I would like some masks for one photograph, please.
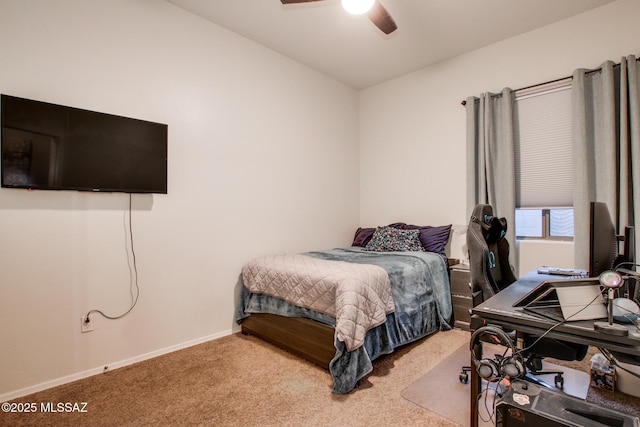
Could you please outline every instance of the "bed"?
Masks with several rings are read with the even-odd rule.
[[[382,355],[391,353],[397,348],[442,330],[450,329],[452,309],[447,259],[443,250],[449,236],[450,226],[422,227],[396,223],[389,226],[357,230],[353,246],[298,254],[283,254],[257,258],[243,267],[236,319],[245,334],[252,334],[328,369],[334,381],[333,392],[340,394],[349,393],[373,368],[372,362]]]

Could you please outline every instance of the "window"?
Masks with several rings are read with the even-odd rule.
[[[516,209],[515,221],[516,221],[516,238],[529,237],[544,238],[543,212],[543,209]]]
[[[517,92],[514,107],[514,129],[516,180],[516,237],[521,238],[558,239],[572,239],[573,235],[573,162],[570,78]]]
[[[520,239],[525,238],[530,238],[562,240],[570,240],[573,236],[573,208],[563,208],[561,209],[516,209],[515,222],[516,220],[516,237]]]

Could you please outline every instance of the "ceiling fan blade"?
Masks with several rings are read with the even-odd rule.
[[[323,0],[281,0],[281,3],[284,4],[290,4],[301,3],[312,2],[325,1]]]
[[[373,7],[368,14],[369,19],[383,32],[388,35],[397,29],[397,25],[393,19],[384,7],[376,0]]]

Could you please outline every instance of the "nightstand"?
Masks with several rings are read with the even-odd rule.
[[[464,264],[455,264],[450,267],[450,277],[452,301],[454,317],[454,327],[466,330],[470,330],[470,311],[472,307],[472,294],[470,284],[470,279],[469,266]]]

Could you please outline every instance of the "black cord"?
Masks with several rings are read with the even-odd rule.
[[[140,290],[138,282],[138,275],[136,258],[134,246],[132,226],[132,194],[129,192],[129,207],[128,211],[129,235],[130,246],[133,262],[133,271],[134,273],[133,282],[136,292],[132,303],[129,309],[121,315],[115,316],[110,316],[101,311],[102,310],[94,309],[90,310],[85,316],[85,322],[89,322],[89,316],[94,313],[98,313],[105,318],[112,320],[116,320],[122,318],[131,312],[136,305],[138,301]]]
[[[626,265],[633,267],[637,267],[640,266],[640,264],[639,264],[632,262],[625,261],[620,263],[616,266],[615,271],[617,271],[621,266]]]
[[[489,407],[488,402],[488,398],[490,386],[491,382],[487,382],[487,383],[483,392],[482,393],[484,396],[484,405],[486,410],[489,415],[489,419],[487,420],[483,418],[485,417],[480,416],[480,418],[483,422],[487,423],[489,422],[493,424],[493,416],[495,405],[495,401],[496,395],[494,394],[493,402],[492,403],[491,408]]]
[[[506,389],[501,389],[506,377],[502,376],[496,381],[492,382],[490,381],[486,381],[486,385],[479,395],[476,399],[478,402],[484,394],[484,403],[485,409],[488,415],[489,415],[489,419],[485,419],[478,410],[478,415],[482,422],[486,423],[495,424],[494,419],[496,404],[497,399],[501,398]],[[493,394],[492,399],[493,401],[490,406],[488,400],[489,398],[489,390],[493,390]],[[495,384],[495,388],[491,387],[491,383]],[[503,356],[506,355],[507,351],[503,352]]]
[[[628,323],[632,325],[636,330],[640,331],[640,328],[637,323],[637,313],[622,306],[614,302],[612,302],[613,306],[617,307],[617,308],[626,312],[628,312],[626,314],[622,314],[620,315],[626,319],[627,319]]]
[[[631,295],[629,291],[629,286],[627,289],[628,298],[637,303],[640,303],[640,293],[637,288],[640,284],[640,277],[635,275],[626,276],[627,280],[634,280],[636,284],[634,295]],[[618,270],[626,270],[632,272],[636,268],[640,266],[638,263],[625,261],[620,263],[615,267],[614,271],[623,274],[626,272]],[[623,268],[623,266],[629,266],[628,269]],[[636,271],[635,274],[639,274]]]
[[[601,294],[598,294],[585,306],[571,315],[565,319],[556,323],[556,324],[552,326],[548,329],[536,339],[533,343],[526,347],[517,351],[520,356],[527,351],[536,345],[539,341],[556,328],[564,324],[568,321],[574,316],[578,314],[586,309],[594,302],[599,298]],[[543,316],[548,318],[548,316]]]
[[[608,349],[600,348],[598,348],[601,353],[605,356],[609,362],[609,364],[614,366],[626,372],[635,377],[640,379],[640,375],[618,364],[614,357]]]

